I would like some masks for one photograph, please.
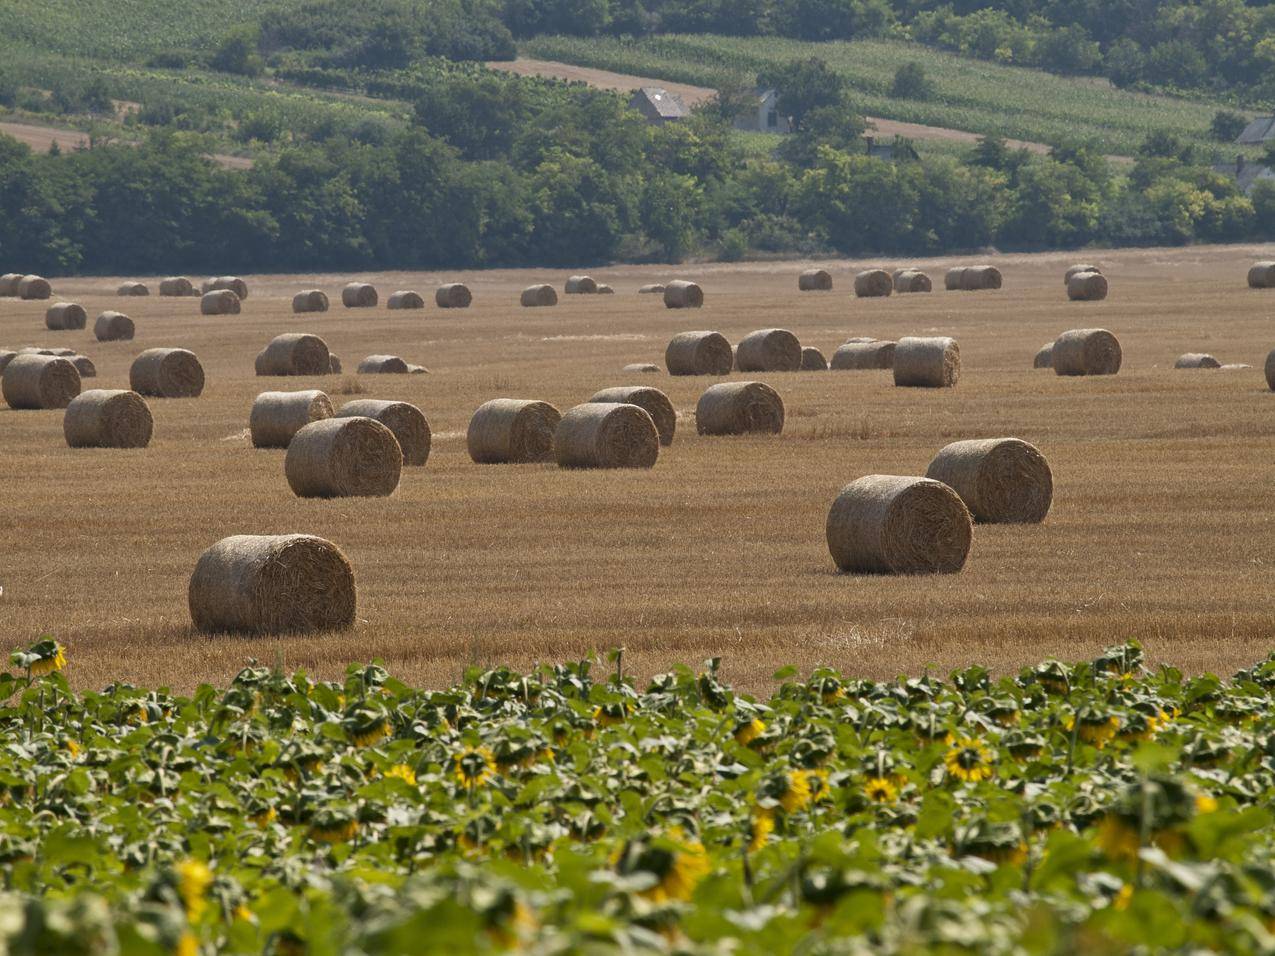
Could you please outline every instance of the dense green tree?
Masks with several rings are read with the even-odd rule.
[[[807,59],[788,61],[773,67],[759,75],[758,82],[761,87],[773,87],[777,93],[777,108],[782,115],[786,116],[796,129],[800,129],[807,115],[813,110],[841,106],[844,101],[847,85],[844,76],[829,68],[825,61],[816,56]]]

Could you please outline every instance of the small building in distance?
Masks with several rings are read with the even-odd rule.
[[[1237,145],[1262,145],[1268,143],[1275,143],[1275,116],[1254,119],[1249,124],[1236,140]]]
[[[1250,161],[1242,155],[1238,155],[1233,163],[1215,163],[1212,168],[1216,172],[1233,176],[1240,191],[1245,195],[1251,195],[1258,182],[1265,181],[1275,181],[1275,170],[1256,162]]]
[[[628,105],[642,114],[649,124],[659,125],[684,119],[687,115],[687,111],[680,98],[664,89],[657,87],[642,87],[632,93]]]
[[[793,131],[789,119],[777,110],[777,94],[774,89],[756,90],[755,109],[747,112],[735,120],[735,128],[747,131],[788,134]]]

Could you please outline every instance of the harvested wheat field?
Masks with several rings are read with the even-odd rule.
[[[565,296],[554,309],[521,309],[519,291],[536,282],[561,284],[568,269],[442,274],[255,276],[239,316],[200,316],[198,300],[152,297],[129,302],[138,333],[132,342],[95,342],[91,331],[47,332],[43,303],[0,299],[0,349],[55,345],[78,349],[97,365],[96,388],[127,388],[132,360],[147,348],[185,348],[198,355],[207,381],[199,398],[150,400],[155,432],[147,449],[70,449],[63,438],[63,410],[0,411],[5,453],[0,460],[0,608],[12,646],[50,632],[67,645],[72,683],[94,687],[116,679],[188,690],[200,681],[226,682],[249,657],[333,676],[349,661],[381,657],[401,679],[443,685],[471,664],[527,665],[625,645],[627,665],[644,672],[720,654],[727,680],[761,691],[778,665],[825,663],[877,677],[989,661],[1006,670],[1050,654],[1074,659],[1130,637],[1145,641],[1151,659],[1224,673],[1266,655],[1275,611],[1275,498],[1270,494],[1275,402],[1260,369],[1275,340],[1275,292],[1247,288],[1247,269],[1270,252],[1250,246],[1103,253],[1111,295],[1103,302],[1069,302],[1058,278],[1077,254],[995,257],[1005,285],[996,291],[855,299],[852,276],[870,266],[915,266],[937,276],[962,259],[825,263],[837,291],[795,299],[793,283],[810,262],[596,269],[591,274],[615,288],[614,297]],[[967,565],[959,574],[919,577],[839,576],[824,539],[829,508],[843,486],[867,474],[922,476],[937,451],[955,440],[1013,436],[1039,447],[1053,469],[1053,506],[1042,525],[976,525]],[[192,632],[186,593],[198,556],[227,535],[313,534],[337,544],[353,566],[359,593],[354,630],[315,637],[208,637]],[[425,412],[433,438],[427,466],[407,470],[390,498],[298,499],[287,486],[283,450],[253,449],[246,428],[255,395],[279,389],[323,389],[338,407],[355,397],[407,401]],[[648,469],[566,470],[553,465],[475,465],[465,449],[470,414],[493,397],[544,400],[566,411],[608,386],[652,385],[667,393],[680,417],[676,442]],[[736,345],[748,332],[777,325],[830,356],[849,337],[949,336],[959,343],[962,369],[955,389],[895,388],[890,370],[635,377],[625,364],[662,361],[674,333],[714,328]],[[257,377],[253,359],[277,334],[314,333],[340,355],[405,354],[429,368],[428,375]],[[692,419],[699,395],[718,381],[761,380],[780,393],[787,413],[782,434],[700,437]],[[390,290],[464,281],[474,293],[469,310],[291,312],[294,292],[317,287],[335,297],[352,277]],[[1119,375],[1070,377],[1031,367],[1040,343],[1076,327],[1111,329],[1124,351]],[[119,277],[54,280],[56,293],[99,313],[115,303]],[[670,310],[638,287],[679,277],[696,280],[706,292],[701,311]],[[1255,368],[1185,373],[1172,367],[1189,350]]]

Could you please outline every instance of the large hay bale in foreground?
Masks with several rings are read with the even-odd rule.
[[[1174,369],[1219,369],[1223,365],[1216,358],[1209,354],[1203,353],[1187,353],[1178,357],[1174,365]]]
[[[1100,301],[1106,298],[1108,293],[1108,281],[1102,274],[1094,272],[1080,272],[1071,276],[1067,286],[1067,293],[1070,301]]]
[[[623,372],[649,374],[651,373],[658,374],[661,370],[659,366],[653,363],[632,363],[625,365],[622,369]]]
[[[1253,264],[1248,273],[1248,285],[1252,288],[1275,288],[1275,261],[1263,261]]]
[[[208,279],[201,283],[201,295],[213,291],[232,291],[242,302],[248,298],[249,292],[246,282],[241,278],[233,276],[222,276]]]
[[[331,373],[331,357],[327,344],[319,336],[302,333],[285,333],[273,339],[255,360],[255,371],[257,376],[279,376],[324,375]]]
[[[854,280],[854,290],[856,297],[886,297],[891,295],[894,289],[894,280],[890,273],[881,269],[872,269],[863,271],[857,274]]]
[[[564,288],[565,294],[596,294],[598,290],[598,283],[591,277],[587,275],[573,275],[567,279]]]
[[[469,288],[463,283],[449,283],[441,286],[436,290],[435,297],[436,305],[440,308],[468,308],[472,302],[472,294]]]
[[[879,370],[892,368],[897,345],[894,341],[872,340],[848,342],[837,348],[830,361],[830,369],[835,370]]]
[[[734,357],[730,344],[720,333],[713,331],[691,331],[677,334],[670,341],[666,349],[665,362],[670,375],[725,375],[730,373],[734,362]]]
[[[516,399],[495,399],[485,403],[476,410],[468,425],[467,446],[471,459],[477,463],[522,463],[546,461],[553,458],[554,434],[561,419],[558,409],[546,402]]]
[[[1051,352],[1053,368],[1058,375],[1068,376],[1117,374],[1121,366],[1122,354],[1119,342],[1113,334],[1103,329],[1078,329],[1065,332],[1056,339]]]
[[[726,382],[712,386],[702,394],[697,404],[696,415],[697,433],[705,435],[737,435],[751,433],[781,433],[784,424],[785,411],[782,399],[774,389],[760,382]]]
[[[10,360],[4,370],[0,386],[5,401],[12,409],[63,409],[80,393],[81,381],[75,365],[68,358],[33,354],[19,354]]]
[[[150,295],[150,291],[148,286],[141,282],[127,282],[118,287],[117,292],[117,296],[130,297],[144,297]]]
[[[195,294],[194,284],[188,277],[178,276],[163,278],[159,284],[159,295],[163,297],[189,297]]]
[[[17,273],[7,273],[0,276],[0,297],[17,297],[19,286],[23,276]]]
[[[823,269],[811,269],[801,272],[798,278],[798,291],[830,291],[833,287],[833,280],[831,274]]]
[[[106,311],[97,316],[94,326],[94,334],[96,339],[103,342],[112,341],[127,341],[134,339],[135,325],[132,319],[126,315],[113,311]]]
[[[825,525],[828,548],[837,568],[843,572],[900,574],[955,573],[965,565],[972,537],[972,521],[968,510],[956,492],[945,484],[926,478],[870,474],[845,486],[832,505]]]
[[[1052,368],[1052,356],[1053,342],[1049,342],[1040,348],[1034,357],[1033,364],[1033,369],[1047,369]]]
[[[802,353],[801,370],[806,371],[827,371],[829,366],[824,354],[818,348],[810,347],[802,347]]]
[[[1047,461],[1034,445],[1016,438],[994,438],[953,442],[940,450],[928,467],[926,477],[946,484],[958,494],[976,521],[987,523],[1040,523],[1048,513],[1052,499],[1052,474]]]
[[[663,293],[663,300],[666,308],[698,308],[702,307],[704,299],[703,291],[698,284],[685,280],[673,280],[665,285]]]
[[[361,417],[373,419],[390,429],[401,447],[404,466],[418,467],[426,464],[431,449],[432,435],[427,419],[418,407],[407,402],[370,399],[350,401],[336,412],[336,418]]]
[[[401,448],[390,429],[375,419],[364,417],[333,417],[308,424],[299,429],[288,444],[285,462],[285,475],[292,490],[298,497],[321,498],[350,497],[381,497],[393,494],[399,483],[403,461]]]
[[[905,269],[896,273],[893,278],[895,293],[928,293],[932,291],[932,281],[926,273],[912,269]]]
[[[355,282],[350,282],[343,288],[341,297],[343,306],[347,308],[372,308],[378,304],[379,298],[376,288],[369,283]]]
[[[234,291],[229,289],[211,290],[201,296],[200,310],[202,315],[238,315],[241,311],[241,301]]]
[[[563,416],[555,432],[553,453],[560,468],[652,468],[658,459],[660,438],[651,416],[645,409],[632,404],[606,402],[582,404],[571,409]]]
[[[897,343],[893,360],[894,381],[896,386],[907,387],[953,387],[958,383],[961,366],[957,341],[948,337],[904,337]]]
[[[313,289],[300,291],[294,295],[292,301],[292,311],[297,314],[310,313],[320,313],[327,312],[330,304],[328,296],[321,290]]]
[[[741,372],[764,372],[797,371],[801,366],[801,344],[794,334],[784,329],[762,329],[748,334],[740,342],[735,351],[735,367]]]
[[[143,351],[134,361],[130,369],[130,387],[140,395],[165,398],[183,398],[198,397],[202,392],[205,382],[205,375],[201,364],[195,353],[179,348],[154,348]]]
[[[550,284],[537,284],[525,288],[520,295],[520,304],[524,307],[544,307],[555,306],[559,300],[556,291]]]
[[[87,313],[83,306],[76,303],[61,302],[50,306],[46,312],[45,319],[46,328],[53,331],[82,330],[86,328],[87,320]]]
[[[77,354],[67,357],[75,366],[82,379],[96,377],[97,373],[95,365],[87,356]]]
[[[357,370],[358,374],[408,374],[412,367],[399,356],[377,354],[368,356],[359,363]]]
[[[67,444],[73,448],[144,448],[149,444],[153,431],[153,419],[149,408],[142,397],[134,391],[95,389],[83,392],[68,404],[64,418],[64,433]]]
[[[48,300],[52,294],[51,284],[44,278],[34,275],[28,275],[21,278],[17,287],[17,296],[24,300]]]
[[[663,295],[666,288],[664,284],[656,283],[652,283],[640,286],[637,293],[641,295],[648,294],[654,294]]]
[[[649,414],[656,428],[661,446],[671,445],[675,434],[676,424],[676,412],[671,401],[663,391],[654,387],[634,386],[621,386],[600,390],[589,399],[589,404],[631,404],[643,409]]]
[[[258,395],[253,403],[250,415],[250,433],[253,446],[259,448],[285,448],[300,429],[313,422],[333,417],[334,411],[331,399],[323,392],[316,389],[290,392],[265,392]]]
[[[343,552],[332,543],[316,536],[295,534],[272,536],[238,535],[222,539],[202,554],[192,575],[188,593],[189,609],[195,628],[203,632],[239,632],[265,634],[349,629],[355,621],[356,589],[353,571]]]
[[[387,308],[393,310],[412,310],[423,309],[425,305],[423,297],[417,292],[410,290],[402,290],[392,293],[387,302]]]
[[[1103,274],[1099,266],[1091,264],[1077,264],[1068,268],[1064,274],[1064,286],[1070,286],[1072,277],[1078,274],[1085,273]]]

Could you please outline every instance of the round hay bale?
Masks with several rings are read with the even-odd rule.
[[[932,291],[932,281],[927,274],[918,270],[906,269],[895,274],[893,279],[895,293],[928,293]]]
[[[17,297],[18,293],[19,285],[23,277],[21,274],[13,273],[0,275],[0,297]]]
[[[202,554],[191,577],[188,594],[190,614],[196,630],[207,633],[236,632],[263,634],[344,630],[354,625],[356,606],[356,585],[349,561],[337,546],[319,537],[297,534],[272,536],[240,535],[224,538]]]
[[[75,366],[82,379],[96,377],[97,375],[95,364],[86,356],[77,354],[72,356],[67,356],[68,360]]]
[[[64,418],[64,434],[68,446],[74,448],[144,448],[149,444],[153,431],[153,419],[145,400],[134,391],[96,389],[83,392],[68,404]]]
[[[598,284],[592,277],[585,275],[573,275],[567,279],[564,288],[565,294],[596,294],[598,290]]]
[[[896,343],[891,341],[874,340],[849,342],[837,348],[829,364],[832,370],[872,370],[889,369],[893,367],[896,348]]]
[[[697,433],[705,435],[736,435],[750,433],[781,433],[784,424],[785,412],[783,401],[775,390],[761,382],[727,382],[712,386],[702,394],[697,404],[696,413]]]
[[[241,300],[232,289],[211,290],[202,295],[200,305],[201,315],[236,315],[241,313]]]
[[[78,371],[73,363],[64,357],[26,354],[19,354],[10,360],[5,367],[0,389],[7,404],[14,409],[64,409],[80,393],[81,383]]]
[[[150,295],[150,291],[147,285],[141,282],[126,282],[119,287],[116,295],[128,297],[141,297]]]
[[[967,560],[972,537],[972,521],[968,509],[954,490],[943,483],[926,478],[871,474],[846,485],[833,503],[826,522],[827,545],[837,568],[843,572],[865,574],[900,574],[953,573],[961,570]]]
[[[1264,373],[1268,386],[1271,390],[1275,391],[1275,350],[1272,350],[1268,355],[1265,361],[1264,368]]]
[[[1073,276],[1082,273],[1089,273],[1102,274],[1102,270],[1099,266],[1090,264],[1078,264],[1070,267],[1064,272],[1064,285],[1069,286]]]
[[[48,300],[52,294],[51,284],[44,278],[33,275],[28,275],[21,278],[18,284],[17,291],[18,297],[24,300]]]
[[[712,331],[693,331],[676,334],[670,341],[666,349],[665,362],[670,375],[725,375],[730,373],[734,360],[733,352],[729,343],[720,333]]]
[[[378,304],[379,298],[375,287],[368,283],[356,282],[350,282],[342,289],[342,305],[347,308],[369,308],[374,307]]]
[[[59,302],[53,305],[46,311],[45,319],[46,329],[59,331],[68,330],[82,330],[86,328],[87,320],[86,310],[80,305],[76,303]]]
[[[1275,261],[1262,261],[1253,265],[1248,272],[1248,285],[1252,288],[1275,288]],[[0,290],[3,286],[3,279],[0,279]],[[5,294],[1,290],[0,295]]]
[[[131,318],[121,313],[113,311],[107,311],[102,313],[96,318],[94,326],[94,335],[99,342],[133,340],[135,332],[135,326]]]
[[[201,284],[201,295],[214,291],[232,291],[242,302],[248,298],[248,287],[245,281],[239,277],[229,276],[209,278]]]
[[[1223,366],[1214,356],[1204,353],[1187,353],[1178,357],[1174,365],[1174,369],[1218,369]]]
[[[419,293],[409,290],[402,290],[392,293],[387,302],[387,308],[393,310],[410,310],[423,309],[425,305],[424,299]]]
[[[958,494],[975,520],[984,523],[1040,523],[1048,513],[1052,499],[1052,474],[1046,459],[1034,445],[1016,438],[994,438],[953,442],[940,450],[927,468],[926,477],[947,485]]]
[[[666,289],[665,285],[656,283],[642,285],[638,290],[638,294],[654,294],[663,295]]]
[[[556,430],[554,440],[554,454],[560,468],[652,468],[658,459],[660,440],[655,424],[647,411],[634,404],[608,403],[585,403],[570,409],[562,418]]]
[[[1034,357],[1033,366],[1034,369],[1047,369],[1052,368],[1052,357],[1053,341],[1043,345]]]
[[[363,399],[349,402],[336,412],[335,418],[361,417],[373,419],[387,427],[394,435],[400,446],[404,465],[414,467],[425,466],[431,449],[432,435],[427,419],[417,406],[405,402]]]
[[[182,276],[168,277],[161,280],[159,284],[159,295],[163,297],[189,297],[195,294],[194,285],[189,278]]]
[[[287,333],[275,337],[256,358],[255,371],[258,376],[326,375],[331,373],[331,356],[327,344],[318,336],[301,333]]]
[[[886,297],[892,294],[894,287],[894,280],[889,272],[880,269],[864,270],[857,274],[854,281],[854,290],[856,297]]]
[[[0,375],[3,375],[4,371],[7,366],[19,353],[7,350],[0,350]]]
[[[801,370],[806,371],[827,371],[829,367],[826,359],[823,354],[819,349],[812,347],[803,347],[802,352]]]
[[[143,351],[132,363],[129,376],[130,387],[140,395],[164,398],[192,398],[201,395],[205,382],[205,375],[201,364],[195,353],[179,348],[153,348]]]
[[[1105,299],[1108,293],[1108,281],[1102,274],[1094,272],[1082,272],[1072,275],[1067,286],[1067,293],[1070,301],[1099,301]]]
[[[359,364],[357,370],[358,374],[408,374],[411,370],[411,366],[398,356],[386,355],[371,355],[362,360]]]
[[[1120,369],[1122,358],[1121,347],[1116,337],[1105,329],[1078,329],[1065,332],[1056,339],[1051,352],[1053,368],[1058,375],[1072,376],[1079,375],[1101,375],[1116,374]]]
[[[603,295],[609,295],[614,294],[614,288],[607,284],[599,283],[596,290],[596,294]]]
[[[996,268],[990,265],[978,265],[965,268],[962,273],[960,288],[964,291],[973,291],[996,290],[1002,288],[1003,280],[1001,272]]]
[[[945,289],[948,291],[958,291],[962,290],[965,267],[955,267],[947,270],[945,274]]]
[[[735,367],[742,372],[778,372],[797,371],[801,368],[802,352],[800,342],[794,334],[785,329],[762,329],[748,334],[739,343],[735,351]]]
[[[647,374],[652,373],[658,374],[661,370],[659,366],[653,363],[632,363],[623,367],[622,372]]]
[[[292,490],[298,497],[317,498],[353,497],[383,497],[392,494],[399,484],[404,456],[394,434],[381,422],[365,417],[334,417],[309,423],[298,430],[288,445],[285,461],[285,475]]]
[[[859,336],[846,339],[844,344],[864,344],[877,342],[882,340],[869,336]]]
[[[958,344],[954,339],[947,337],[904,337],[898,341],[894,354],[893,367],[895,385],[905,387],[954,387],[959,379],[961,365]]]
[[[449,283],[441,286],[436,290],[435,299],[436,305],[440,308],[468,308],[472,301],[472,293],[466,285],[461,283]]]
[[[654,423],[661,446],[669,446],[673,442],[676,426],[676,412],[671,401],[663,391],[654,387],[634,386],[622,386],[604,389],[594,394],[589,400],[589,404],[623,404],[634,405],[646,411]]]
[[[558,300],[557,293],[551,285],[543,284],[531,285],[523,290],[520,296],[520,304],[524,307],[544,307],[557,305]]]
[[[675,280],[666,284],[663,293],[664,304],[668,308],[699,308],[703,306],[704,296],[701,287],[696,283],[684,280]]]
[[[68,348],[25,347],[18,350],[17,354],[31,354],[62,357],[71,357],[78,354],[74,349]]]
[[[286,448],[295,434],[303,427],[313,422],[331,418],[334,413],[332,402],[324,392],[317,390],[305,390],[290,392],[265,392],[258,395],[253,403],[250,415],[250,433],[253,446],[259,448]]]
[[[522,463],[548,461],[553,459],[554,433],[561,419],[560,412],[553,406],[542,401],[511,399],[495,399],[485,403],[476,410],[469,423],[467,435],[468,452],[475,463]]]
[[[830,291],[833,287],[832,275],[828,271],[821,269],[812,269],[801,272],[798,278],[798,291]]]
[[[295,294],[292,300],[292,313],[318,313],[327,312],[329,308],[329,300],[327,294],[320,290],[304,290]]]
[[[329,353],[329,370],[330,374],[341,374],[343,369],[339,356],[334,353]]]

